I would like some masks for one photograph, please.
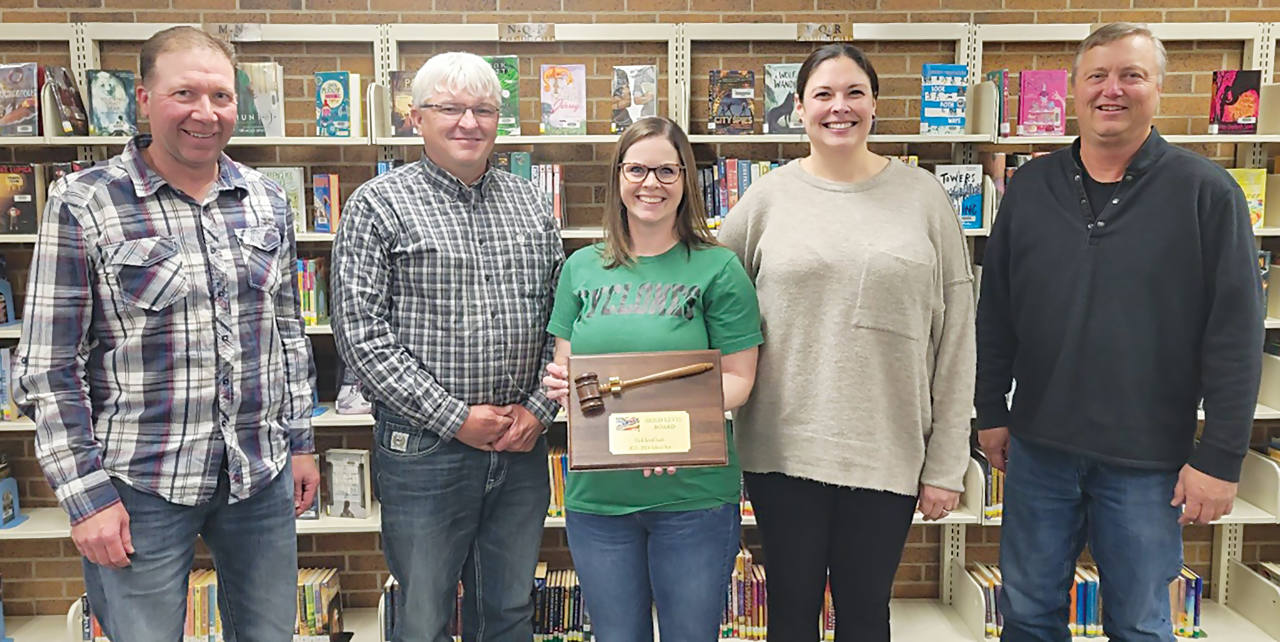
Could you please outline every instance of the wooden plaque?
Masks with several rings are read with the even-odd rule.
[[[635,469],[663,466],[711,466],[727,464],[727,447],[719,350],[697,350],[569,356],[568,450],[570,470]],[[651,382],[624,388],[620,393],[602,392],[603,410],[585,415],[575,380],[582,373],[595,372],[602,386],[613,377],[626,380],[699,363],[709,363],[713,366],[707,371],[671,380]],[[642,421],[682,420],[688,416],[688,449],[673,453],[667,440],[658,448],[662,452],[638,453],[633,439]],[[645,431],[652,424],[643,424]]]

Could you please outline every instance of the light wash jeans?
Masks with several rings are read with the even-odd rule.
[[[289,642],[292,638],[296,614],[297,546],[294,511],[294,485],[290,464],[271,483],[252,497],[229,505],[229,486],[225,469],[221,474],[212,501],[197,507],[182,506],[132,488],[116,479],[112,481],[130,517],[129,527],[135,552],[130,566],[120,569],[98,566],[82,558],[86,590],[91,607],[110,639],[131,642],[174,642],[181,639],[185,618],[188,577],[193,561],[196,537],[201,536],[212,555],[218,579],[218,605],[226,642]]]

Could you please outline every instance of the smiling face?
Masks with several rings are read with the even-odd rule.
[[[1132,35],[1085,51],[1080,59],[1074,79],[1074,103],[1081,136],[1086,143],[1107,145],[1140,143],[1147,136],[1159,104],[1161,88],[1157,51],[1151,40],[1141,35]]]
[[[845,56],[836,56],[817,65],[810,74],[797,104],[797,112],[802,120],[811,145],[826,149],[865,146],[876,108],[869,76],[854,60]]]
[[[158,56],[146,82],[137,88],[138,110],[149,119],[153,140],[147,155],[157,173],[215,171],[221,153],[234,131],[237,114],[234,70],[230,61],[223,54],[201,47],[164,52]]]
[[[495,110],[492,117],[477,117],[470,108],[457,117],[442,113],[437,109],[424,107],[419,103],[411,113],[414,124],[422,134],[425,152],[432,162],[467,184],[472,183],[484,174],[489,156],[495,144],[498,122],[496,111],[497,106],[492,99],[475,96],[465,91],[453,92],[440,91],[431,95],[423,102],[438,105],[453,105],[467,107],[488,106]]]
[[[673,183],[665,184],[658,180],[657,175],[665,165],[668,173],[672,167],[679,167],[682,162],[676,148],[663,136],[652,136],[640,140],[631,145],[622,156],[621,165],[633,169],[635,165],[658,169],[646,172],[641,182],[634,183],[627,179],[623,167],[617,168],[617,177],[621,199],[626,211],[628,222],[632,229],[641,226],[675,229],[676,216],[683,194],[683,172],[678,170]]]

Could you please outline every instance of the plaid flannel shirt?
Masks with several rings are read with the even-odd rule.
[[[467,417],[470,405],[520,403],[546,425],[552,421],[559,405],[546,398],[540,384],[542,368],[552,359],[553,339],[545,332],[558,273],[564,257],[558,232],[546,204],[530,182],[493,167],[469,187],[424,157],[420,162],[404,165],[362,184],[345,203],[332,257],[333,326],[337,350],[376,403],[445,439],[452,439]]]
[[[135,137],[111,163],[79,172],[52,185],[32,260],[15,375],[15,401],[35,421],[37,457],[62,506],[76,523],[119,501],[110,477],[179,505],[197,505],[211,499],[225,461],[232,503],[250,497],[279,475],[291,453],[312,452],[311,412],[314,371],[298,305],[292,216],[282,189],[258,173],[221,156],[218,179],[200,204],[175,189],[148,167],[139,151],[150,144],[149,136]]]

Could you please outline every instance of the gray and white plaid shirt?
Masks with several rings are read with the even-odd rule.
[[[551,358],[554,341],[546,332],[557,277],[564,257],[559,235],[545,203],[529,181],[491,167],[475,185],[467,186],[424,156],[421,161],[396,168],[361,185],[345,203],[332,255],[333,332],[340,357],[353,369],[374,402],[421,427],[451,440],[467,417],[470,405],[521,403],[547,425],[559,406],[545,397],[540,386],[541,370]]]

